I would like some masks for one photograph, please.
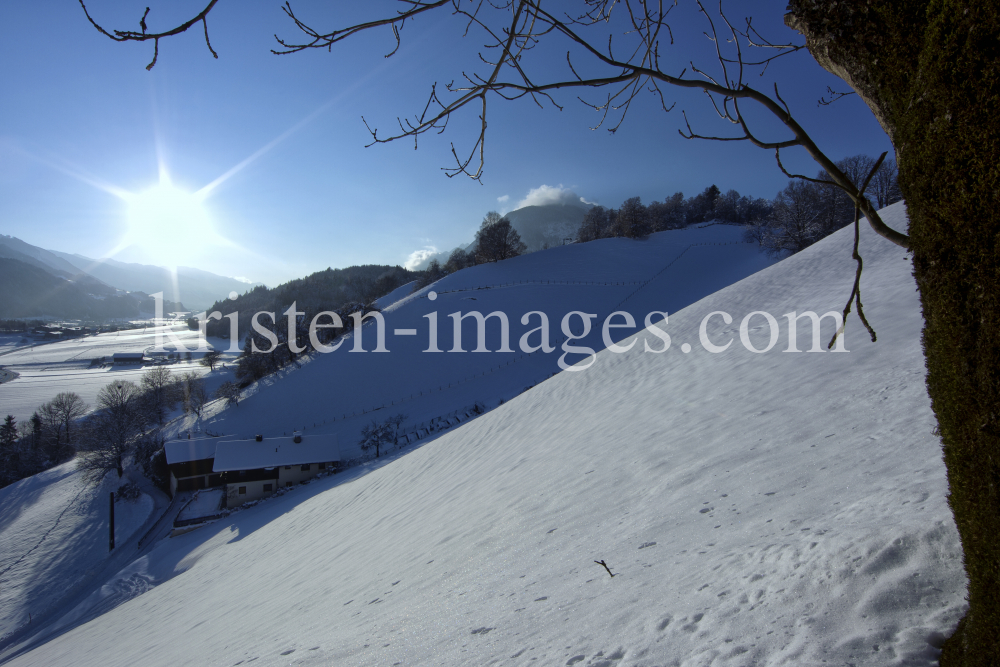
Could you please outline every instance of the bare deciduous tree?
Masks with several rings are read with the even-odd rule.
[[[451,252],[448,260],[443,268],[450,273],[460,270],[474,263],[475,258],[473,253],[467,253],[464,248],[458,247]]]
[[[203,408],[209,399],[204,380],[196,373],[193,372],[183,373],[179,380],[180,386],[183,396],[183,403],[185,412],[193,412],[196,416],[200,418]]]
[[[380,458],[380,449],[384,446],[394,443],[397,437],[400,426],[407,417],[403,413],[387,418],[384,422],[379,422],[374,419],[362,429],[359,445],[364,452],[375,448],[376,458]]]
[[[176,406],[176,390],[171,372],[165,366],[157,366],[146,371],[141,378],[140,387],[142,394],[141,400],[143,408],[146,412],[150,420],[162,425],[169,410]]]
[[[876,172],[869,186],[868,191],[875,199],[877,207],[881,208],[902,200],[902,195],[899,188],[898,179],[898,171],[895,160],[890,158],[885,160]]]
[[[71,423],[88,412],[89,406],[79,395],[74,392],[61,392],[54,397],[50,404],[55,415],[59,420],[65,429],[67,442],[71,443]]]
[[[813,181],[790,180],[785,189],[778,193],[766,215],[753,218],[745,226],[744,240],[758,243],[764,251],[774,257],[798,252],[847,225],[852,219],[854,207],[842,191],[823,181],[822,171]],[[864,174],[859,185],[863,184],[875,161],[871,160],[868,165],[869,172]]]
[[[210,350],[205,353],[199,363],[203,366],[209,367],[210,371],[214,371],[216,365],[220,363],[222,356],[222,352],[218,350]]]
[[[51,400],[39,406],[36,412],[41,422],[41,436],[46,446],[58,446],[62,440],[61,434],[64,426],[61,415]]]
[[[226,381],[221,384],[216,391],[215,396],[225,400],[227,405],[237,406],[240,393],[240,389],[238,385],[231,381]]]
[[[84,427],[85,433],[83,439],[86,448],[77,462],[89,483],[98,485],[108,472],[115,471],[120,479],[123,475],[126,461],[133,454],[136,443],[142,434],[146,423],[140,406],[141,392],[138,386],[128,381],[115,381],[103,388],[98,395],[97,402],[98,412],[88,419]]]
[[[859,188],[870,172],[875,163],[875,159],[865,154],[858,154],[860,155],[851,156],[838,161],[837,165],[854,186]]]
[[[475,245],[476,263],[496,262],[515,257],[525,252],[527,248],[521,239],[518,233],[507,219],[502,217],[495,210],[487,213],[476,236]]]
[[[606,237],[609,233],[612,222],[612,217],[607,209],[602,206],[595,206],[588,210],[582,222],[577,235],[577,242],[587,242]]]

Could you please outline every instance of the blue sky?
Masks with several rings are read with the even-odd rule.
[[[445,250],[469,242],[486,211],[511,207],[541,185],[566,188],[592,202],[614,207],[633,195],[647,202],[681,191],[692,196],[711,184],[770,199],[787,183],[770,153],[746,144],[688,141],[678,136],[682,107],[703,133],[731,133],[701,94],[671,91],[678,107],[665,115],[652,95],[643,95],[618,133],[589,129],[597,119],[570,91],[555,95],[564,109],[540,109],[527,101],[490,103],[485,174],[481,184],[464,177],[446,178],[440,168],[450,165],[450,142],[467,151],[474,138],[475,112],[465,111],[442,136],[424,135],[416,152],[407,140],[370,148],[362,116],[381,130],[391,130],[397,117],[420,112],[432,83],[444,84],[476,66],[481,37],[473,32],[463,40],[461,22],[443,12],[406,25],[400,52],[385,60],[394,40],[384,28],[326,50],[274,57],[274,34],[296,35],[278,3],[221,1],[209,17],[210,36],[219,60],[212,58],[199,29],[161,42],[158,64],[147,73],[152,44],[116,44],[94,31],[77,4],[0,3],[0,231],[46,248],[96,257],[111,255],[123,261],[186,265],[275,284],[325,268],[370,263],[403,264],[414,250],[429,247]],[[887,137],[856,95],[822,108],[815,103],[829,85],[842,91],[845,84],[820,68],[804,50],[774,63],[756,85],[769,91],[775,80],[796,117],[833,159],[892,149]],[[130,213],[128,194],[146,193],[160,182],[163,168],[178,192],[195,192],[215,183],[203,203],[204,214],[157,226]],[[713,73],[718,67],[692,3],[682,1],[672,22],[676,43],[661,56],[668,72],[697,64]],[[395,2],[293,3],[300,15],[327,30],[395,11]],[[780,21],[786,2],[728,2],[727,13],[736,20],[751,14],[758,29],[775,41],[802,41]],[[147,3],[91,0],[90,12],[108,27],[135,29]],[[153,5],[147,22],[153,31],[197,13],[203,3],[185,0]],[[565,45],[547,42],[531,57],[541,73],[565,76]],[[818,168],[803,153],[787,155],[786,166],[813,175]],[[596,101],[602,93],[591,91],[582,95]],[[765,118],[758,127],[774,128]]]

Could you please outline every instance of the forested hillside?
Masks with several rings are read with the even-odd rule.
[[[363,265],[337,269],[329,268],[272,288],[259,286],[236,298],[217,301],[208,309],[208,313],[218,312],[225,316],[234,312],[238,313],[239,337],[244,336],[250,329],[250,320],[256,312],[274,312],[277,319],[294,302],[299,311],[304,311],[308,317],[325,310],[334,310],[348,302],[370,303],[400,286],[415,279],[416,274],[399,266],[377,265]],[[207,330],[210,335],[228,339],[230,332],[230,323],[228,319],[209,321]],[[267,323],[267,317],[261,321]]]

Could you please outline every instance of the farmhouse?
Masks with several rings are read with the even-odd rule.
[[[226,506],[230,508],[271,494],[281,487],[290,486],[325,472],[335,472],[340,466],[340,454],[336,434],[303,436],[296,434],[288,437],[245,440],[225,440],[221,438],[206,438],[166,442],[164,447],[170,474],[170,491],[172,496],[179,492],[222,486],[226,487]]]
[[[170,473],[170,493],[172,497],[178,492],[196,490],[221,485],[222,481],[218,474],[213,473],[213,468],[216,446],[220,438],[201,438],[203,439],[170,441],[165,444],[164,448]]]
[[[282,486],[290,486],[327,471],[335,471],[340,465],[339,446],[335,435],[323,435],[303,436],[297,434],[292,437],[264,438],[219,442],[216,448],[213,472],[219,474],[226,487],[226,506],[231,508],[246,502],[268,496]]]

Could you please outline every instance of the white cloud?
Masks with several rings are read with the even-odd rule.
[[[498,197],[497,200],[499,203],[503,204],[510,200],[510,196],[506,194],[505,195]]]
[[[516,208],[522,208],[528,206],[538,206],[558,204],[575,204],[579,201],[585,201],[568,188],[561,186],[550,186],[544,184],[536,188],[531,189],[526,197],[517,204]]]
[[[233,279],[242,283],[248,284],[252,284],[255,282],[254,281],[248,278],[241,276],[234,276]]]
[[[596,202],[592,202],[588,201],[583,197],[582,196],[578,199],[583,203],[590,206],[596,206],[599,204]]]
[[[439,252],[435,246],[428,245],[421,249],[416,250],[411,253],[403,266],[409,270],[414,270],[431,257]]]

